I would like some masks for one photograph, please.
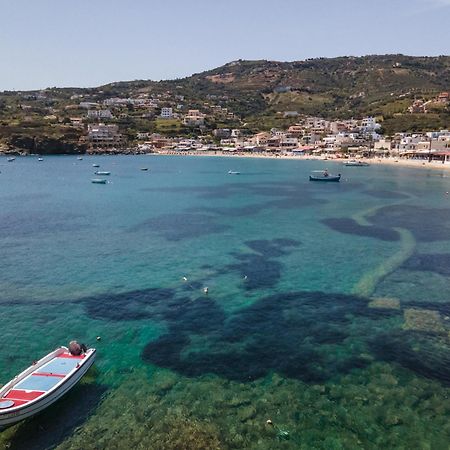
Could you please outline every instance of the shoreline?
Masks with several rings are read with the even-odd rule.
[[[147,155],[151,156],[156,155],[171,156],[200,156],[216,157],[239,158],[256,158],[267,159],[288,160],[305,161],[309,160],[334,162],[343,164],[353,158],[329,158],[318,156],[300,156],[288,155],[258,154],[230,154],[226,152],[169,152],[164,151]],[[443,163],[442,161],[414,160],[391,157],[385,158],[358,158],[357,161],[366,162],[372,166],[383,165],[391,165],[401,167],[428,169],[450,171],[450,161]]]
[[[102,152],[79,154],[62,154],[44,155],[30,154],[24,155],[8,153],[0,153],[0,157],[14,156],[15,157],[52,156],[72,156],[83,157],[116,156],[120,155],[129,156],[183,156],[206,157],[245,158],[305,161],[311,160],[318,161],[339,163],[343,163],[355,158],[338,158],[308,155],[302,156],[261,153],[256,154],[223,152],[217,151],[203,151],[199,152],[193,151],[184,152],[164,151],[160,151],[152,153],[135,153],[131,152]],[[445,171],[450,171],[450,161],[443,162],[434,160],[430,162],[423,159],[407,159],[399,157],[389,157],[375,158],[357,158],[358,161],[365,162],[373,166],[386,165],[409,168],[438,170]]]

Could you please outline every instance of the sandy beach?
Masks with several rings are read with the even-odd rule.
[[[219,152],[220,151],[208,152],[202,151],[197,152],[193,151],[185,152],[160,151],[156,154],[164,155],[183,156],[208,156],[239,158],[267,158],[271,159],[302,160],[312,160],[338,162],[344,163],[350,159],[317,156],[305,156],[283,155],[277,155],[266,153],[251,154],[241,153]],[[441,161],[431,161],[420,159],[413,159],[388,157],[390,158],[367,158],[357,159],[360,161],[366,162],[372,165],[392,165],[404,167],[450,171],[450,161],[443,162]]]

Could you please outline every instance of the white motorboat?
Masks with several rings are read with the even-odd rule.
[[[92,166],[95,168],[99,168],[101,166],[98,164],[93,164]]]
[[[230,174],[238,175],[241,173],[238,171],[233,171],[231,170],[227,173]]]
[[[11,162],[15,160],[15,157],[8,157],[7,160],[9,162]]]
[[[335,182],[339,182],[341,177],[341,174],[334,175],[329,173],[327,169],[323,170],[318,170],[312,171],[309,177],[309,180],[312,181]]]
[[[96,350],[92,348],[88,349],[83,345],[71,342],[70,349],[74,343],[78,346],[79,352],[70,351],[66,346],[58,348],[33,364],[0,389],[0,430],[13,425],[22,420],[30,417],[46,408],[56,401],[71,389],[82,377],[92,365],[95,359]]]
[[[40,157],[39,156],[38,161],[43,161],[43,159],[44,158]]]
[[[81,157],[77,157],[77,160],[83,160],[83,158]]]
[[[107,182],[107,180],[106,179],[94,178],[95,179],[91,179],[91,182],[95,184],[106,184]]]
[[[110,172],[108,171],[96,171],[95,174],[96,175],[109,176],[110,174]]]
[[[350,160],[344,163],[344,165],[348,167],[366,167],[370,165],[369,163],[363,161],[357,160]]]

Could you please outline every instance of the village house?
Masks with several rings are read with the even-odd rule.
[[[89,109],[87,113],[87,117],[91,119],[111,119],[114,117],[109,109],[101,110]]]
[[[119,133],[118,126],[114,124],[106,125],[101,123],[96,125],[88,124],[88,141],[91,148],[98,149],[108,149],[119,148],[124,145],[124,141],[121,134]]]
[[[160,117],[164,119],[169,119],[173,118],[173,108],[169,107],[162,107],[161,110]]]
[[[427,112],[426,107],[423,101],[424,100],[415,100],[411,106],[409,107],[408,108],[408,112],[411,113],[425,113]]]
[[[253,145],[260,146],[266,145],[268,141],[271,137],[271,134],[267,132],[262,132],[255,134],[250,140]]]
[[[202,113],[198,110],[189,110],[187,114],[183,119],[183,123],[185,126],[194,127],[204,125],[205,118],[205,114]]]
[[[231,132],[230,129],[220,128],[222,129],[216,129],[212,132],[215,137],[223,139],[228,138],[231,136]]]
[[[437,101],[440,103],[449,103],[450,99],[450,97],[449,92],[441,92],[437,98]]]
[[[70,119],[71,125],[77,128],[83,128],[83,118],[79,117],[71,117]]]
[[[301,125],[296,124],[289,127],[287,131],[292,137],[299,137],[303,135],[304,133],[304,127]]]
[[[100,105],[99,104],[95,102],[80,102],[79,107],[83,109],[87,109],[96,108]]]

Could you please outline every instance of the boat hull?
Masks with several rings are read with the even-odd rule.
[[[44,395],[37,401],[28,403],[18,407],[11,411],[0,411],[0,431],[9,427],[42,411],[58,400],[74,387],[90,368],[95,360],[95,349],[92,352],[79,368],[71,375],[55,390]]]
[[[370,165],[367,163],[345,163],[344,166],[349,167],[367,167]]]
[[[318,177],[317,177],[310,175],[309,180],[312,181],[331,182],[339,182],[341,177],[339,176]]]

